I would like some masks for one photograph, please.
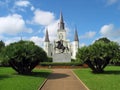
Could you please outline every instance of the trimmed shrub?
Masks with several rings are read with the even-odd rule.
[[[98,40],[93,44],[87,47],[86,46],[79,49],[77,55],[76,55],[78,60],[85,63],[91,68],[93,72],[97,73],[101,73],[103,72],[105,67],[111,62],[119,62],[120,60],[120,48],[119,44],[116,43],[111,41],[111,42],[108,40],[104,38],[99,40]]]
[[[18,73],[23,74],[27,74],[31,72],[34,67],[38,64],[39,64],[40,61],[43,61],[47,59],[47,56],[44,50],[41,48],[35,45],[33,42],[29,41],[22,41],[21,39],[21,41],[13,43],[7,46],[6,47],[3,51],[2,55],[4,60],[7,60],[12,68],[18,72]]]

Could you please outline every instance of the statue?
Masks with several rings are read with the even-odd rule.
[[[65,50],[69,51],[69,48],[64,46],[63,44],[63,40],[58,41],[55,43],[57,43],[57,47],[56,44],[54,48],[55,50],[56,48],[60,50],[63,50],[59,53],[64,53]]]

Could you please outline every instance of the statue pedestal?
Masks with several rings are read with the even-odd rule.
[[[70,53],[55,53],[53,56],[53,62],[71,62],[71,57]]]

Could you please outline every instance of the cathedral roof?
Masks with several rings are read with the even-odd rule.
[[[79,41],[77,30],[78,29],[75,29],[74,40],[75,41]]]
[[[45,42],[49,42],[49,38],[48,29],[46,29],[45,41]]]

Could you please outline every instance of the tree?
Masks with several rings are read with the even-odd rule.
[[[107,43],[112,42],[110,40],[105,37],[101,38],[95,41],[95,43],[98,42],[102,42]]]
[[[101,40],[98,41],[91,45],[87,47],[84,47],[79,49],[77,55],[77,59],[78,57],[80,61],[81,60],[85,63],[91,68],[93,72],[99,72],[97,73],[103,72],[105,67],[110,63],[110,61],[117,57],[118,58],[120,57],[119,55],[120,51],[120,47],[117,43],[113,42],[107,42],[107,43]],[[118,60],[120,60],[119,58]]]
[[[4,64],[3,63],[3,61],[1,57],[1,53],[4,47],[5,47],[5,44],[1,39],[0,44],[0,65]]]
[[[47,59],[47,56],[44,50],[41,48],[35,45],[33,42],[29,41],[22,41],[21,39],[21,41],[14,43],[11,44],[7,46],[6,47],[3,51],[3,57],[6,57],[3,59],[8,60],[9,63],[11,67],[19,73],[22,74],[27,74],[31,72],[32,70],[39,62],[44,60]]]
[[[3,48],[5,47],[5,44],[1,39],[0,44],[0,53],[2,49]]]

